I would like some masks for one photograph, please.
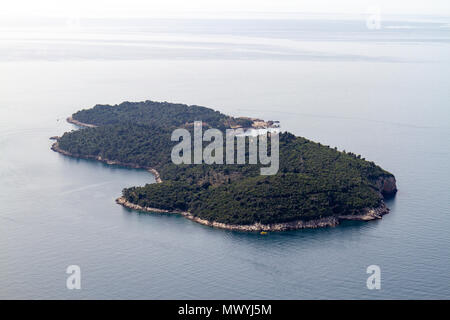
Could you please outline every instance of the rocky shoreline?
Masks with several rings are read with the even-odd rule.
[[[175,210],[168,210],[141,206],[127,201],[123,196],[115,200],[119,204],[129,209],[146,212],[161,213],[168,213],[179,214],[188,219],[206,226],[236,231],[253,232],[265,232],[269,231],[273,232],[311,228],[334,227],[339,225],[340,221],[347,220],[369,221],[372,220],[381,219],[383,215],[389,213],[389,210],[383,201],[378,208],[369,208],[365,209],[363,214],[359,215],[347,215],[327,217],[305,221],[301,220],[280,223],[268,224],[255,223],[251,225],[241,225],[229,224],[206,220],[195,216],[188,212]]]
[[[66,119],[68,123],[74,124],[81,127],[92,128],[98,127],[95,125],[91,124],[83,123],[77,120],[73,119],[73,117],[71,116]]]

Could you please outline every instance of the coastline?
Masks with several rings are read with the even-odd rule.
[[[73,117],[71,116],[67,118],[66,121],[72,124],[82,127],[90,128],[94,128],[98,126],[91,124],[83,123],[77,120],[73,119]]]
[[[364,213],[359,215],[351,215],[333,216],[305,221],[301,220],[280,223],[268,224],[255,223],[251,225],[245,225],[229,224],[206,220],[195,216],[188,212],[175,210],[168,210],[141,206],[128,201],[123,197],[116,198],[116,203],[121,205],[126,208],[138,211],[158,213],[166,213],[179,214],[188,219],[206,226],[228,230],[248,232],[265,232],[269,231],[274,232],[312,228],[335,227],[343,220],[369,221],[381,219],[383,215],[390,213],[383,200],[378,208],[368,208],[364,209]]]
[[[116,165],[136,169],[144,169],[154,175],[156,183],[162,183],[162,180],[158,171],[154,168],[149,167],[145,167],[130,163],[125,163],[117,161],[111,160],[97,156],[98,157],[92,156],[88,156],[73,154],[60,148],[57,137],[50,137],[54,140],[56,140],[51,147],[51,151],[52,150],[61,154],[67,156],[75,158],[93,160],[99,161],[109,165]]]

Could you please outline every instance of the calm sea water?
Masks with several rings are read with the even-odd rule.
[[[88,42],[94,31],[80,35],[84,29],[57,36],[44,32],[34,39],[1,31],[1,49],[0,85],[0,298],[103,299],[129,298],[134,299],[199,299],[222,298],[277,299],[450,298],[450,192],[450,109],[449,25],[403,23],[400,30],[394,22],[371,34],[356,22],[344,24],[312,22],[308,25],[282,22],[266,22],[266,28],[250,28],[251,21],[238,23],[237,34],[228,34],[225,21],[210,30],[199,22],[174,31],[132,26],[105,42]],[[50,137],[76,128],[63,120],[74,111],[101,103],[116,103],[146,99],[161,100],[209,106],[228,114],[280,120],[284,129],[323,143],[360,154],[395,174],[399,189],[396,198],[387,202],[392,212],[375,223],[347,222],[335,228],[274,233],[265,236],[212,229],[174,215],[140,214],[126,210],[113,202],[124,187],[154,182],[153,176],[143,171],[107,166],[96,162],[67,158],[51,151]],[[82,290],[66,290],[66,269],[68,265],[80,265],[82,275]],[[368,290],[366,268],[374,264],[381,267],[382,290]],[[120,36],[137,43],[122,43]]]

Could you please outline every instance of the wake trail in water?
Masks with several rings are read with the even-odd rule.
[[[76,188],[62,192],[58,193],[60,195],[66,195],[75,193],[91,189],[95,188],[109,184],[110,184],[114,181],[109,181],[105,182],[93,184],[90,184],[82,187]]]

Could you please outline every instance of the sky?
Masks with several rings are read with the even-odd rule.
[[[450,15],[450,0],[445,0],[38,0],[1,0],[0,18],[49,18],[75,16],[82,18],[136,18],[155,17],[194,18],[198,17],[207,18],[225,17],[229,18],[246,16],[266,16],[299,13],[326,14],[364,14],[376,7],[380,10],[382,14],[429,15]]]

